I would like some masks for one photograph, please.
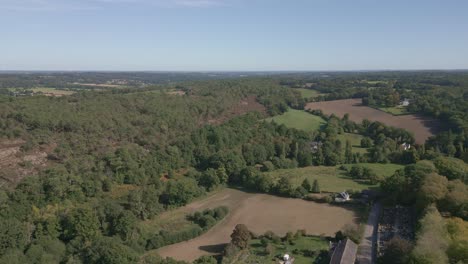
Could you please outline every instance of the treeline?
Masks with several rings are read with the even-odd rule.
[[[384,107],[393,107],[399,105],[401,100],[402,100],[407,97],[402,96],[398,91],[392,88],[388,88],[386,89],[378,89],[370,90],[367,96],[363,98],[362,99],[362,104],[367,106]]]
[[[176,82],[183,82],[201,80],[215,80],[231,78],[237,78],[244,73],[239,72],[231,73],[218,73],[214,74],[210,73],[186,72],[183,73],[173,72],[92,72],[2,72],[0,75],[0,94],[5,90],[1,88],[30,88],[41,87],[64,88],[87,88],[79,84],[97,84],[94,88],[98,88],[100,84],[107,84],[122,85],[126,87],[141,87],[149,85],[164,84],[168,84]],[[255,77],[266,75],[261,73],[247,73],[247,75]]]
[[[462,181],[467,175],[467,165],[462,162],[456,164],[449,158],[438,157],[433,162],[425,160],[407,166],[382,182],[381,187],[385,194],[386,201],[393,204],[414,205],[417,213],[420,218],[415,243],[401,239],[395,238],[390,241],[379,263],[463,263],[467,260],[468,244],[463,230],[466,229],[468,217],[468,190],[466,184]],[[439,211],[452,218],[443,218]]]
[[[347,114],[342,118],[332,115],[328,116],[323,114],[320,110],[311,110],[310,113],[318,115],[327,120],[327,124],[322,132],[315,136],[315,140],[322,143],[322,147],[315,152],[315,158],[313,163],[316,165],[326,165],[330,166],[345,163],[361,163],[365,162],[410,164],[416,162],[423,153],[417,151],[414,147],[406,151],[401,148],[401,144],[405,143],[410,144],[414,144],[414,136],[409,132],[403,129],[387,126],[380,122],[373,122],[366,120],[359,124],[350,120]],[[344,133],[353,133],[365,136],[361,142],[362,147],[368,148],[368,153],[364,155],[359,153],[353,153],[349,141],[345,145],[336,137]],[[419,150],[425,152],[425,148]]]

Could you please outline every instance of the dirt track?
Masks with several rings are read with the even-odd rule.
[[[413,133],[417,144],[425,143],[426,139],[440,131],[440,123],[434,119],[417,115],[409,115],[395,116],[376,109],[361,105],[361,99],[345,99],[343,100],[339,100],[308,103],[305,108],[308,109],[321,109],[326,115],[333,114],[341,117],[348,113],[351,121],[360,122],[364,119],[367,119],[371,121],[379,121],[387,125],[405,129]]]
[[[332,235],[346,224],[354,222],[356,217],[353,211],[343,208],[296,199],[284,198],[263,194],[253,194],[231,189],[226,189],[210,197],[179,209],[188,212],[224,205],[230,207],[230,213],[223,221],[204,234],[194,239],[157,249],[157,253],[164,257],[172,257],[179,260],[191,261],[203,255],[218,253],[222,249],[224,244],[229,242],[232,231],[237,224],[243,223],[252,231],[257,234],[262,234],[269,230],[283,236],[286,232],[304,228],[310,234],[321,234]]]

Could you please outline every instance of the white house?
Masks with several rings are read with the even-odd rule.
[[[284,254],[283,259],[283,260],[278,263],[282,264],[293,264],[295,259],[288,254]]]
[[[401,144],[401,149],[406,150],[404,151],[411,149],[411,145],[410,144],[405,142],[406,143]]]
[[[405,98],[404,100],[400,102],[400,105],[405,107],[409,105],[410,104],[409,100]]]
[[[339,193],[335,199],[336,202],[346,202],[350,200],[350,195],[346,192],[343,192]]]

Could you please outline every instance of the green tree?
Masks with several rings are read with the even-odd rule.
[[[126,210],[123,210],[114,221],[112,224],[112,230],[113,228],[115,234],[117,234],[124,240],[128,240],[130,237],[136,226],[136,222],[137,220],[135,216],[130,212]]]
[[[417,234],[416,244],[412,254],[415,262],[418,263],[441,264],[448,263],[448,258],[446,251],[449,245],[448,240],[448,233],[445,222],[435,207],[428,207],[424,216],[420,221],[420,229]]]
[[[378,259],[378,263],[383,264],[405,264],[409,263],[409,258],[413,247],[411,243],[404,239],[398,237],[394,237],[388,242],[382,256]]]
[[[130,248],[122,244],[117,240],[113,238],[107,237],[101,237],[94,240],[86,253],[86,263],[97,264],[129,264],[137,262],[137,254]]]
[[[308,178],[305,178],[302,183],[301,185],[306,191],[311,192],[312,190],[312,186],[309,181]]]
[[[222,166],[217,169],[216,174],[218,176],[220,184],[224,184],[228,182],[228,178],[229,178],[225,168],[223,167],[225,166]]]
[[[25,245],[27,244],[28,240],[28,233],[25,225],[18,220],[14,218],[6,218],[0,217],[0,255],[2,255],[9,249],[18,249],[22,250]]]
[[[237,224],[232,234],[231,235],[231,243],[237,247],[241,249],[244,249],[248,247],[248,244],[251,238],[251,234],[247,227],[245,225],[241,224]]]
[[[200,176],[199,182],[201,185],[206,187],[208,191],[211,191],[221,183],[219,178],[217,174],[217,171],[211,168],[209,168],[209,169],[202,173],[201,178]]]
[[[290,196],[293,192],[294,191],[292,185],[290,178],[287,176],[282,176],[279,180],[276,186],[277,192],[278,194],[286,196]]]
[[[312,192],[315,193],[319,193],[321,192],[318,180],[316,179],[315,179],[312,186]]]
[[[348,164],[353,162],[353,157],[352,148],[351,144],[349,140],[346,140],[345,155],[345,163],[347,163]]]
[[[100,234],[99,229],[99,221],[95,213],[91,209],[87,208],[77,208],[72,211],[67,215],[65,216],[65,220],[62,226],[64,238],[67,240],[70,240],[78,237],[82,238],[86,240],[92,240]]]
[[[353,165],[350,170],[349,173],[350,176],[355,179],[362,179],[363,177],[363,167],[358,165]]]
[[[217,260],[212,256],[203,256],[199,258],[194,261],[193,264],[217,264]]]
[[[363,139],[362,137],[360,144],[362,148],[368,148],[372,146],[372,140],[368,137],[364,137]]]
[[[418,196],[418,201],[420,208],[424,208],[432,203],[436,202],[444,198],[447,193],[447,189],[448,181],[446,177],[439,175],[435,173],[431,173],[426,176],[419,191]]]
[[[22,264],[31,263],[21,250],[15,249],[9,249],[11,250],[7,250],[4,254],[0,254],[0,263],[11,264]]]

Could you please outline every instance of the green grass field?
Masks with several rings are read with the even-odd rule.
[[[393,115],[401,115],[410,114],[412,113],[408,112],[406,107],[398,106],[394,106],[396,107],[379,107],[378,109]]]
[[[358,165],[363,167],[367,167],[369,168],[377,174],[386,177],[393,175],[395,171],[404,167],[403,165],[388,163],[390,164],[370,163],[361,163],[357,164],[349,164],[343,165],[350,169],[353,165]]]
[[[286,176],[290,178],[294,186],[299,186],[305,178],[308,178],[311,183],[316,179],[319,183],[322,192],[340,192],[346,190],[361,190],[378,186],[376,185],[372,185],[354,180],[347,176],[346,173],[338,168],[339,166],[334,167],[318,166],[290,169],[283,169],[265,173],[277,180],[282,176]],[[379,175],[386,177],[390,176],[398,169],[403,168],[403,165],[389,164],[379,164],[361,163],[360,166],[369,167]],[[351,164],[344,166],[351,167]]]
[[[250,242],[250,254],[245,262],[250,263],[278,263],[278,260],[274,260],[274,256],[281,256],[287,253],[295,258],[294,264],[308,264],[314,262],[320,250],[328,250],[328,242],[324,239],[319,237],[311,236],[304,236],[294,240],[294,245],[290,245],[289,243],[285,242],[273,243],[275,242],[270,242],[273,250],[270,254],[265,254],[265,247],[261,243],[259,239],[255,239]],[[312,257],[305,256],[302,252],[303,250],[314,251],[316,254]],[[301,253],[293,253],[293,251],[298,251]]]
[[[288,127],[302,130],[307,131],[313,131],[317,130],[326,123],[321,117],[313,115],[302,110],[289,109],[286,113],[266,119],[268,121],[274,121],[279,124],[283,124]]]
[[[352,151],[357,153],[361,153],[362,154],[367,153],[367,148],[364,148],[360,147],[360,144],[363,137],[362,135],[349,133],[346,133],[338,135],[338,139],[342,142],[342,147],[346,146],[346,141],[349,140],[352,146]]]
[[[313,98],[319,96],[321,93],[317,91],[312,89],[298,88],[293,88],[296,90],[300,92],[303,98]]]

